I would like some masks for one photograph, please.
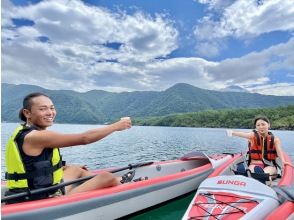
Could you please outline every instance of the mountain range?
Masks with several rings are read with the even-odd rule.
[[[141,91],[116,93],[99,90],[93,90],[82,93],[71,90],[50,90],[38,86],[21,84],[21,85],[2,83],[1,92],[1,96],[2,100],[1,105],[2,110],[1,115],[1,120],[7,122],[19,122],[18,115],[19,110],[22,106],[22,101],[25,95],[32,92],[43,92],[51,97],[57,110],[56,122],[63,123],[83,123],[87,124],[96,123],[106,123],[117,120],[121,117],[126,116],[137,117],[162,116],[175,113],[197,112],[212,109],[230,109],[253,108],[263,108],[294,105],[294,96],[279,96],[263,95],[255,93],[237,92],[223,92],[201,89],[188,84],[179,83],[163,91]]]

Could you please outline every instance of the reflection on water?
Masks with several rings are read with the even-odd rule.
[[[98,142],[88,145],[61,149],[62,157],[70,164],[85,164],[91,169],[119,166],[124,166],[127,164],[155,160],[166,160],[178,158],[184,154],[193,150],[202,151],[208,153],[235,152],[245,151],[247,148],[247,140],[235,137],[231,138],[227,137],[224,129],[201,128],[165,127],[149,127],[133,126],[131,129],[114,133],[102,140]],[[2,129],[1,138],[2,142],[1,171],[3,178],[4,168],[5,144],[13,131],[17,127],[17,123],[2,123]],[[274,134],[282,140],[284,150],[292,157],[292,161],[294,161],[294,153],[290,150],[294,139],[294,131],[274,131]],[[81,125],[55,124],[51,129],[57,131],[68,133],[77,133],[98,127],[94,125]]]

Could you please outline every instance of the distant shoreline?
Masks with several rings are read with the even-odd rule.
[[[287,130],[291,131],[294,130],[294,105],[290,105],[285,107],[268,108],[252,109],[237,109],[229,110],[225,109],[219,110],[209,110],[198,112],[181,113],[173,114],[169,114],[164,116],[136,117],[131,115],[133,125],[142,126],[152,126],[175,127],[207,128],[227,128],[252,129],[254,128],[253,121],[255,116],[259,115],[263,115],[267,116],[270,120],[271,130]],[[63,118],[57,116],[55,123],[65,124],[98,125],[96,124],[103,126],[111,123],[115,121],[111,121],[107,120],[106,122],[96,121],[89,123],[83,123],[78,120],[68,124],[68,121],[63,121]],[[10,120],[12,121],[5,120],[1,123],[22,123],[24,122]]]

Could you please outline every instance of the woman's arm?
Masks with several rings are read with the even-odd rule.
[[[236,136],[244,138],[249,139],[254,135],[253,132],[248,132],[236,131],[228,129],[226,131],[228,136],[230,137],[232,136]]]
[[[283,150],[281,146],[281,142],[279,138],[277,137],[275,137],[274,142],[276,149],[278,157],[281,159],[283,165],[286,166],[284,165],[289,165],[293,167],[294,169],[294,166],[290,163],[292,162],[286,162],[284,157]]]
[[[89,144],[100,140],[112,133],[116,131],[120,131],[131,127],[131,119],[124,119],[115,123],[99,128],[89,130],[83,133],[75,134],[64,134],[52,131],[44,130],[41,131],[35,130],[29,133],[25,138],[23,147],[25,151],[29,149],[35,148],[38,152],[40,149],[47,148],[59,147],[59,148],[71,146],[82,145]]]

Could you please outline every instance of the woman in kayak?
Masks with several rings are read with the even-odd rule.
[[[131,128],[131,122],[130,118],[124,118],[112,124],[100,128],[92,129],[82,133],[74,134],[65,134],[48,130],[46,129],[53,124],[56,115],[56,111],[52,101],[47,95],[40,93],[33,93],[26,96],[23,101],[23,107],[20,111],[20,119],[26,122],[19,126],[14,132],[12,136],[9,140],[6,147],[6,166],[7,170],[6,174],[7,184],[10,194],[25,191],[29,189],[35,189],[47,187],[60,183],[69,181],[84,177],[94,175],[82,166],[72,165],[65,166],[59,152],[59,148],[89,144],[98,141],[116,131],[120,131]],[[76,187],[68,186],[63,191],[63,193],[70,194],[77,193],[100,188],[115,186],[124,182],[130,181],[131,176],[117,177],[108,172],[103,172]],[[45,197],[56,194],[56,191],[48,193]]]
[[[227,130],[227,134],[229,137],[236,136],[248,139],[249,155],[249,168],[251,172],[262,173],[264,172],[274,176],[277,172],[275,161],[276,157],[279,157],[284,165],[288,165],[292,166],[291,163],[285,162],[283,152],[281,145],[280,139],[272,134],[269,130],[270,126],[270,122],[268,118],[264,116],[257,116],[254,120],[254,124],[256,129],[251,132],[243,132],[239,131]]]

